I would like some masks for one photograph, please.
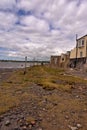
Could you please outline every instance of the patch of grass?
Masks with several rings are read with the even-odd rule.
[[[42,85],[43,89],[48,90],[53,90],[57,88],[57,85],[53,83],[49,82],[43,82]]]
[[[0,95],[0,114],[1,114],[9,110],[13,107],[14,107],[18,106],[19,102],[19,99],[18,98],[13,96],[9,94],[4,94],[6,95]]]
[[[26,120],[26,122],[30,124],[33,122],[35,122],[35,118],[30,116],[31,117],[27,117]]]

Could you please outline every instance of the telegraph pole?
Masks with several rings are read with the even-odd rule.
[[[78,56],[77,58],[78,54],[78,44],[77,37],[78,39],[78,34],[76,34],[76,55],[75,64],[75,68],[77,64],[77,60]]]
[[[24,74],[26,74],[26,70],[27,60],[27,55],[25,58],[25,63]]]
[[[35,66],[35,56],[33,59],[33,66]]]

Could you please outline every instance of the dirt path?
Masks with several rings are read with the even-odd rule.
[[[27,91],[23,93],[25,94],[26,100],[24,98],[21,102],[20,106],[17,107],[12,109],[4,114],[0,116],[0,130],[87,130],[87,86],[80,86],[79,84],[78,88],[72,88],[72,90],[70,93],[57,90],[57,89],[50,91],[45,90],[40,86],[34,84],[34,85],[28,87]],[[30,95],[28,99],[26,95]]]

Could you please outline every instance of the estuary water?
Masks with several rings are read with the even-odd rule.
[[[0,68],[10,68],[8,69],[13,68],[24,68],[25,66],[25,62],[1,62],[0,60]],[[31,63],[27,62],[26,67],[34,66],[33,65],[33,63]]]

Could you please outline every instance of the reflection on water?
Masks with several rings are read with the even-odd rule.
[[[0,62],[0,68],[24,68],[25,66],[25,62]],[[33,65],[33,63],[27,63],[26,67],[29,67]]]

